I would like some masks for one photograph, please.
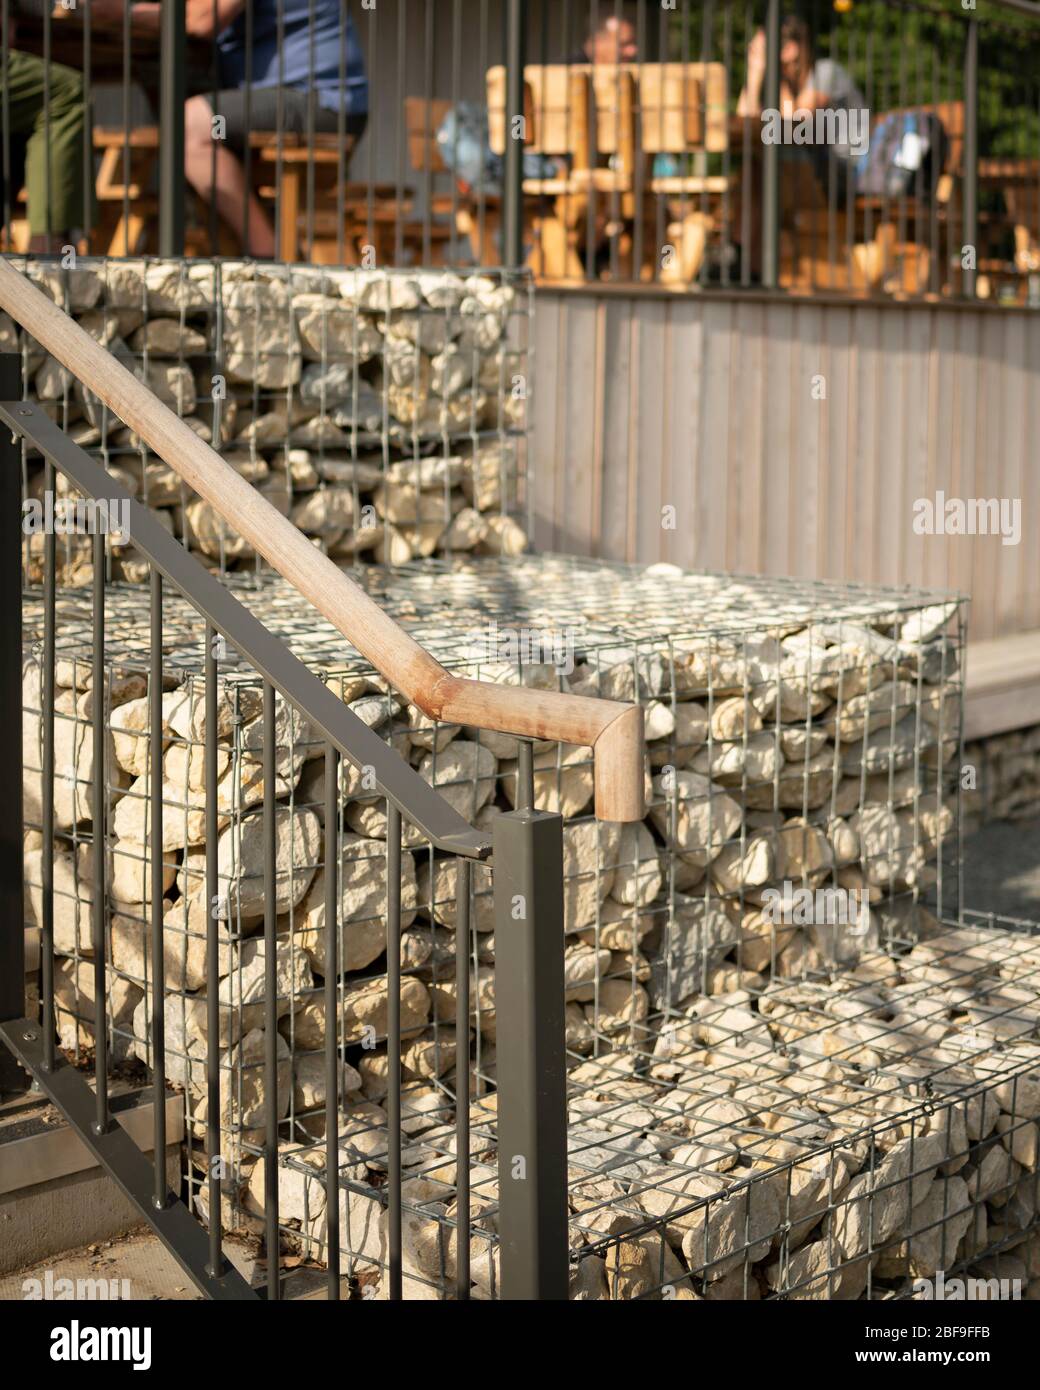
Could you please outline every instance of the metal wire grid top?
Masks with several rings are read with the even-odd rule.
[[[909,1211],[895,1235],[911,1250],[957,1215],[959,1244],[971,1224],[977,1236],[946,1275],[1018,1245],[1035,1220],[1036,1173],[1023,1166],[1019,1142],[1035,1145],[1034,1105],[1040,1054],[1040,925],[978,911],[941,924],[922,911],[908,934],[894,934],[846,975],[773,982],[765,992],[704,999],[682,1013],[652,1016],[615,1050],[592,1060],[571,1054],[569,1176],[572,1272],[586,1261],[607,1261],[610,1297],[659,1297],[683,1287],[707,1297],[769,1297],[836,1296],[859,1265],[867,1297],[906,1297],[911,1291],[907,1270],[870,1268],[881,1246],[898,1244],[893,1236],[866,1237],[864,1250],[844,1251],[833,1231],[843,1230],[904,1183],[918,1208],[918,1189],[989,1159],[986,1192],[976,1183],[971,1204],[933,1219]],[[449,1131],[454,1098],[449,1080],[438,1084],[441,1106],[423,1103],[414,1084],[404,1090],[404,1115],[416,1134],[406,1153],[410,1210],[435,1255],[417,1284],[441,1287],[453,1270],[455,1160]],[[494,1105],[485,1097],[472,1104],[474,1243],[484,1254],[485,1296],[495,1297],[497,1180]],[[374,1133],[358,1123],[346,1141],[344,1187],[371,1199],[371,1186],[351,1182],[348,1169],[363,1153],[372,1158]],[[305,1143],[281,1156],[284,1166],[313,1178],[316,1146]],[[798,1251],[829,1240],[829,1255],[822,1268],[799,1266]],[[684,1229],[696,1233],[683,1268],[666,1247]],[[1004,1227],[986,1231],[982,1203],[1009,1205]],[[896,1178],[883,1166],[894,1150],[909,1155]],[[642,1267],[642,1287],[624,1276],[625,1265]],[[998,1110],[1011,1122],[993,1129]],[[1034,1217],[1027,1218],[1031,1185]]]
[[[946,606],[951,617],[958,603],[949,593],[892,586],[755,576],[734,576],[684,571],[665,565],[643,567],[551,554],[424,561],[386,571],[374,566],[352,572],[357,582],[405,627],[414,629],[435,658],[453,667],[480,663],[481,624],[494,621],[536,633],[570,632],[578,651],[599,667],[627,659],[623,647],[634,644],[640,649],[690,641],[707,644],[812,626],[818,622],[894,626],[922,608]],[[226,579],[238,597],[300,656],[330,672],[371,673],[371,666],[328,621],[300,610],[299,595],[277,576]],[[108,588],[107,660],[116,668],[142,669],[147,666],[146,596],[137,586],[114,584]],[[170,594],[163,657],[168,666],[188,672],[201,669],[197,627],[190,604]],[[89,594],[66,590],[57,601],[63,655],[89,660],[90,634]],[[36,628],[35,593],[30,590],[25,616],[27,631]]]

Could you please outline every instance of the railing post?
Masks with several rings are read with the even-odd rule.
[[[762,285],[767,288],[776,288],[779,280],[779,146],[774,140],[763,144],[762,183]],[[762,109],[779,110],[780,0],[768,0],[765,31],[766,41],[766,67]]]
[[[568,1292],[566,1075],[564,1016],[564,948],[562,816],[525,809],[499,815],[493,822],[494,907],[495,911],[499,1222],[502,1298],[512,1300],[566,1300]]]
[[[21,510],[21,443],[9,429],[0,427],[0,610],[6,615],[0,623],[0,714],[5,734],[0,743],[0,785],[5,788],[0,809],[0,1022],[25,1016],[25,975],[23,877],[22,769],[22,694],[21,575],[22,549]],[[0,354],[0,399],[8,402],[22,398],[20,357],[15,353]],[[26,1089],[26,1075],[6,1048],[0,1046],[0,1093]]]
[[[506,0],[506,134],[503,193],[503,264],[510,269],[522,267],[524,259],[523,169],[524,139],[514,137],[515,121],[524,116],[524,77],[527,13],[526,0]]]
[[[970,266],[963,268],[963,293],[966,298],[975,298],[978,255],[978,25],[975,18],[968,20],[965,48],[964,65],[964,218],[962,245],[971,248]]]
[[[161,0],[161,44],[163,57],[160,78],[159,209],[159,255],[178,256],[183,254],[185,221],[184,130],[185,81],[187,59],[184,0]]]

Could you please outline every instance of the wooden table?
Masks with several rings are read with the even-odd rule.
[[[610,244],[631,278],[654,278],[688,283],[697,277],[713,215],[690,202],[726,192],[727,179],[700,173],[653,176],[654,156],[718,153],[728,148],[727,75],[723,63],[670,63],[530,65],[524,71],[525,149],[557,161],[556,173],[524,181],[525,218],[534,236],[533,270],[548,279],[585,279],[585,256]],[[497,66],[487,76],[490,144],[501,155],[506,147],[505,69]],[[667,234],[677,253],[661,266],[654,231],[664,201]]]

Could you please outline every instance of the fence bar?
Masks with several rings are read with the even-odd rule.
[[[55,1063],[54,975],[54,751],[55,729],[54,725],[56,653],[56,538],[53,526],[44,536],[44,623],[42,685],[41,827],[43,842],[41,868],[42,915],[41,938],[41,985],[43,1066],[48,1071],[52,1071]],[[53,498],[55,490],[55,470],[52,460],[46,459],[44,473],[44,492]]]
[[[971,267],[964,269],[963,292],[967,298],[975,298],[978,251],[978,26],[976,18],[968,21],[965,45],[964,68],[964,133],[963,244],[971,248]]]
[[[276,851],[275,760],[276,747],[275,692],[269,681],[263,683],[263,769],[264,909],[265,1040],[264,1057],[265,1085],[265,1130],[264,1163],[267,1273],[267,1301],[279,1299],[278,1128],[277,1087],[278,1078],[277,983]]]
[[[564,954],[562,820],[560,815],[519,809],[494,818],[493,832],[498,1117],[499,1224],[502,1298],[513,1300],[564,1300],[568,1292],[566,1087],[563,964]]]
[[[776,288],[779,281],[779,145],[775,142],[762,142],[759,134],[759,140],[762,151],[762,285],[767,288]],[[779,110],[780,98],[779,57],[780,41],[780,0],[767,0],[766,35],[766,66],[763,107],[770,110]]]
[[[327,1296],[329,1300],[338,1300],[340,1296],[339,1150],[339,1078],[340,1074],[338,1035],[338,870],[339,754],[334,745],[327,742],[325,748],[325,942],[326,949],[325,1006],[326,1029],[325,1040],[326,1085],[325,1094],[326,1133],[326,1176]]]
[[[388,1002],[387,1017],[388,1204],[389,1262],[389,1298],[396,1301],[402,1298],[401,1121],[401,1015],[400,1002],[401,980],[400,945],[401,899],[401,811],[387,799],[387,946],[386,950]]]
[[[184,253],[185,201],[184,153],[185,149],[184,117],[187,55],[186,48],[185,7],[181,0],[162,0],[160,25],[162,58],[160,80],[159,127],[159,255],[178,256]]]
[[[457,1226],[456,1297],[458,1301],[468,1301],[470,1292],[470,1146],[469,1023],[470,1015],[469,960],[471,863],[463,857],[456,857],[456,921],[455,942],[456,964],[456,1208]]]
[[[219,1278],[224,1270],[221,1238],[220,1141],[220,1055],[219,1032],[220,1005],[219,992],[218,888],[217,741],[217,633],[212,624],[207,622],[205,635],[206,647],[204,660],[205,686],[204,778],[205,782],[206,880],[207,925],[206,929],[207,1027],[206,1073],[207,1077],[206,1145],[209,1204],[209,1262],[206,1272],[213,1278]]]
[[[527,15],[526,0],[506,0],[506,141],[503,192],[503,262],[507,267],[516,268],[522,266],[524,258],[523,167],[524,141],[514,137],[515,122],[524,114],[524,75]]]
[[[106,1133],[110,1125],[107,1066],[108,1058],[105,908],[107,823],[106,810],[107,793],[105,759],[106,728],[105,673],[105,533],[99,526],[92,539],[92,680],[91,703],[92,735],[92,803],[93,863],[92,946],[93,950],[96,1114],[94,1129],[98,1136]]]
[[[21,1019],[25,1011],[22,789],[22,682],[21,587],[22,583],[21,482],[21,442],[6,428],[0,432],[0,592],[5,616],[0,626],[0,672],[4,672],[2,702],[5,736],[0,742],[0,776],[5,790],[0,815],[0,1020]],[[22,393],[20,360],[16,353],[0,354],[0,399],[18,400]],[[6,1048],[0,1048],[0,1092],[25,1090],[24,1074]]]
[[[150,827],[148,838],[150,873],[151,978],[152,994],[151,1009],[152,1031],[155,1189],[152,1199],[159,1211],[167,1204],[168,1194],[165,1166],[166,1142],[165,1083],[165,1010],[163,832],[163,718],[162,695],[163,607],[162,575],[153,565],[150,574],[149,765],[149,793]]]
[[[534,805],[533,743],[529,740],[519,740],[518,747],[516,809],[532,809]]]

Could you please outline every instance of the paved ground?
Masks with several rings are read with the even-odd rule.
[[[1013,822],[996,822],[979,830],[965,841],[965,907],[978,911],[993,911],[1006,915],[1024,918],[1040,923],[1040,818]]]
[[[201,1297],[157,1237],[144,1230],[57,1255],[19,1271],[0,1276],[0,1301],[25,1299],[32,1292],[31,1279],[45,1289],[48,1271],[52,1280],[91,1281],[81,1287],[97,1296],[138,1300],[192,1301]],[[290,1299],[326,1298],[326,1271],[313,1268],[300,1268],[283,1273],[283,1297]],[[255,1288],[264,1282],[267,1274],[250,1246],[229,1239],[224,1241],[224,1253]]]

